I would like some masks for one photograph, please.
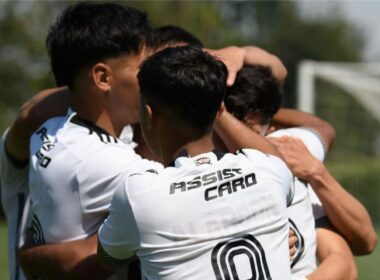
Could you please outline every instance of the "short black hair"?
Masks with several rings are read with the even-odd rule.
[[[199,48],[191,46],[185,46],[183,47],[167,48],[151,56],[144,62],[138,75],[138,79],[141,93],[143,99],[154,108],[164,110],[169,110],[179,120],[185,125],[194,129],[197,137],[202,136],[211,131],[213,122],[220,107],[223,100],[226,89],[227,69],[224,63]]]
[[[68,7],[50,28],[46,41],[47,48],[49,53],[52,70],[58,86],[66,85],[72,88],[76,76],[83,66],[90,66],[105,58],[114,58],[122,55],[137,54],[141,51],[144,45],[150,45],[152,42],[152,29],[148,21],[146,14],[122,4],[116,3],[86,2],[81,2]]]
[[[167,25],[154,29],[154,44],[156,48],[164,46],[164,45],[169,47],[181,42],[196,47],[203,48],[202,42],[192,34],[180,27],[172,25]]]
[[[232,87],[228,88],[225,98],[225,105],[228,111],[241,121],[245,121],[249,114],[259,114],[262,125],[268,124],[273,116],[280,108],[282,100],[282,89],[279,83],[273,75],[271,69],[268,67],[260,65],[255,65],[251,66],[245,66],[238,73],[235,81]]]

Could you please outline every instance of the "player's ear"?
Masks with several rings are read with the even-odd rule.
[[[111,73],[112,73],[110,68],[107,64],[101,63],[97,63],[92,67],[91,72],[92,79],[96,87],[103,91],[108,92],[110,91],[111,87]]]
[[[155,113],[152,108],[149,104],[144,104],[143,108],[144,112],[145,120],[147,129],[152,129],[150,128],[154,127],[155,123],[154,118],[155,120]]]

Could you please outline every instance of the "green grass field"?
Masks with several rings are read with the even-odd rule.
[[[374,253],[369,256],[361,257],[356,258],[359,271],[359,280],[378,280],[380,276],[380,244],[376,249]],[[0,222],[0,279],[4,280],[8,279],[7,262],[6,227],[4,222]],[[378,235],[380,235],[380,228],[378,228]]]

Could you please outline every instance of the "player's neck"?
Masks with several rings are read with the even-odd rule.
[[[175,145],[172,143],[161,149],[161,157],[165,166],[168,166],[171,162],[177,158],[181,151],[186,150],[188,156],[193,157],[205,153],[212,151],[215,149],[212,138],[211,134],[210,134],[198,139],[190,141],[178,141],[175,143],[183,143]]]
[[[85,120],[89,121],[94,124],[108,132],[111,136],[117,137],[120,135],[122,127],[116,127],[115,123],[112,121],[111,117],[103,107],[96,99],[95,97],[90,100],[86,94],[86,92],[76,92],[73,94],[72,103],[73,110],[76,112],[78,117]]]

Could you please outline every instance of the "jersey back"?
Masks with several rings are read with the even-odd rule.
[[[125,187],[118,190],[113,199],[110,214],[99,232],[100,241],[106,253],[114,258],[123,259],[130,257],[136,252],[141,261],[142,273],[146,279],[290,279],[290,268],[288,242],[288,219],[286,211],[287,201],[291,196],[291,175],[285,164],[279,159],[248,148],[237,154],[220,155],[213,153],[207,153],[192,158],[182,157],[176,159],[172,167],[165,168],[162,172],[150,171],[128,177]]]

